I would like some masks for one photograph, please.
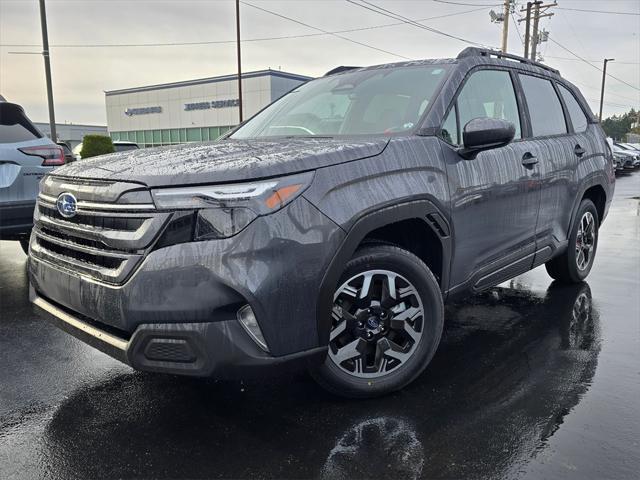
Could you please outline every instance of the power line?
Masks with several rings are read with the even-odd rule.
[[[357,3],[352,0],[346,0],[347,2],[357,6],[396,20],[401,20],[406,23],[428,31],[460,41],[464,43],[471,44],[483,47],[487,47],[486,45],[472,41],[441,31],[437,29],[420,24],[415,21],[396,13],[373,4],[365,0],[361,0],[363,3]]]
[[[555,59],[573,61],[583,61],[577,58],[563,57],[556,56],[546,55],[547,58],[551,58]],[[620,61],[619,62],[616,58],[616,64],[635,65],[640,65],[640,62]],[[586,60],[589,62],[596,62],[600,60],[598,60]]]
[[[192,46],[222,44],[235,44],[237,40],[217,40],[215,41],[175,42],[108,44],[53,44],[49,47],[56,48],[119,48],[142,47],[186,46]],[[241,40],[242,43],[249,42],[257,42],[278,40],[304,38],[323,36],[334,34],[349,33],[365,31],[405,25],[405,21],[385,24],[334,31],[292,35],[253,38]],[[414,21],[421,22],[461,15],[487,10],[484,7],[464,11],[423,18]],[[0,47],[22,48],[41,47],[41,44],[0,44]],[[37,55],[41,52],[33,52]]]
[[[457,2],[446,0],[431,0],[438,3],[465,6],[473,6],[492,7],[496,7],[502,5],[500,4],[481,4],[473,3]]]
[[[593,64],[572,51],[558,42],[553,39],[554,38],[549,37],[549,40],[563,49],[575,57],[599,71],[602,72],[602,69]],[[640,91],[640,88],[629,83],[611,74],[607,73],[607,77],[608,76],[636,90]]]
[[[621,95],[618,94],[609,90],[607,90],[607,95],[612,95],[625,100],[636,103],[640,103],[640,95],[638,98],[634,99]],[[597,87],[573,80],[571,80],[571,82],[581,86],[584,88],[588,88],[588,89],[600,92],[601,88]]]
[[[325,33],[361,46],[381,52],[407,60],[411,60],[410,58],[405,56],[363,43],[343,36],[305,23],[278,13],[257,6],[243,1],[241,3],[255,9],[290,21],[321,32]]]
[[[515,26],[516,31],[520,40],[522,45],[524,45],[524,40],[521,33],[519,29],[518,22],[513,13],[513,12],[510,13],[511,17]]]
[[[604,14],[625,15],[640,16],[640,13],[632,12],[609,11],[596,10],[586,9],[573,8],[561,7],[555,7],[559,10],[562,10],[582,12],[595,13]]]
[[[603,102],[605,105],[615,107],[632,109],[634,107],[630,105],[626,105],[608,102]],[[587,100],[594,102],[599,103],[599,99],[587,98]]]

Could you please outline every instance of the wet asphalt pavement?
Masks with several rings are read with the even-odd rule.
[[[26,260],[17,243],[0,242],[0,478],[373,478],[638,478],[640,470],[640,182],[640,171],[617,178],[616,197],[601,232],[596,262],[587,283],[576,286],[555,285],[542,267],[485,293],[447,307],[444,337],[437,355],[425,373],[404,391],[376,400],[350,401],[333,397],[317,387],[306,374],[249,382],[221,382],[139,373],[98,352],[35,317],[27,300]]]

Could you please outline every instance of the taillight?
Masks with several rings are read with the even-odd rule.
[[[62,148],[56,145],[49,145],[45,146],[24,147],[19,149],[23,154],[40,157],[44,160],[42,164],[44,166],[56,166],[63,165],[65,162],[64,152]]]

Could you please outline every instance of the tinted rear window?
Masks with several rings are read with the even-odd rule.
[[[72,153],[69,147],[65,144],[58,144],[63,150],[65,155],[72,155]]]
[[[527,75],[520,75],[523,90],[526,100],[530,116],[533,136],[536,137],[568,133],[562,107],[559,99],[552,84],[549,80]]]
[[[27,141],[39,138],[43,136],[31,123],[26,117],[21,108],[16,105],[7,103],[0,102],[0,143],[14,143]]]

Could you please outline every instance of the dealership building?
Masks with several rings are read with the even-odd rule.
[[[237,74],[217,77],[109,91],[105,92],[107,125],[111,139],[132,141],[143,147],[167,145],[180,143],[213,140],[239,123],[239,102]],[[298,85],[310,79],[309,77],[271,69],[242,73],[243,118],[248,118]]]

